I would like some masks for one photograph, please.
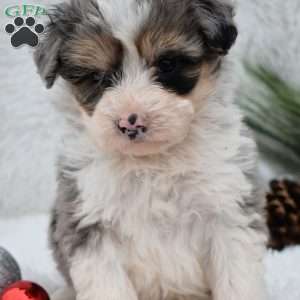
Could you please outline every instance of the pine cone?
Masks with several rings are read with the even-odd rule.
[[[267,194],[267,223],[269,228],[270,234],[269,248],[277,250],[283,250],[286,246],[290,246],[300,244],[300,183],[298,183],[285,179],[283,180],[275,180],[270,183],[271,192]]]

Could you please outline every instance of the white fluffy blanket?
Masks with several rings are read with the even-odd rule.
[[[56,154],[56,146],[61,136],[61,127],[62,121],[54,111],[49,100],[56,92],[48,93],[42,86],[32,61],[31,52],[27,47],[16,50],[10,46],[9,37],[3,29],[6,23],[12,21],[0,13],[0,156],[0,246],[6,247],[16,258],[21,266],[24,278],[33,280],[43,285],[51,292],[62,285],[62,280],[56,272],[46,243],[47,219],[47,214],[54,198],[55,188],[55,170],[54,165]],[[239,4],[237,19],[240,27],[240,38],[235,50],[237,55],[242,59],[249,58],[255,61],[263,61],[276,70],[285,78],[296,84],[300,82],[300,53],[299,49],[300,39],[300,0],[294,0],[237,0]],[[266,269],[266,279],[271,300],[300,300],[300,248],[288,249],[282,253],[269,253],[265,259]],[[47,4],[57,2],[56,0],[31,0],[31,4]],[[5,7],[12,4],[12,0],[0,0],[0,10],[2,13]],[[265,179],[278,175],[281,171],[274,172],[269,167]]]

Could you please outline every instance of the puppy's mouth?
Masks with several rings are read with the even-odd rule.
[[[137,122],[133,124],[126,122],[125,123],[120,119],[114,122],[115,132],[117,136],[117,140],[115,138],[112,146],[122,153],[131,155],[140,156],[146,156],[159,153],[170,143],[166,137],[158,138],[154,133],[156,132],[159,136],[159,130],[154,132],[151,128],[149,119],[146,126],[146,123]]]

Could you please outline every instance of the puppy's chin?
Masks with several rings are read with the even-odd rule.
[[[109,144],[103,145],[102,143],[99,145],[104,151],[117,152],[121,154],[130,156],[143,157],[157,154],[162,153],[172,146],[172,145],[167,143],[161,142],[156,142],[138,141],[140,142],[132,141],[125,141],[120,138],[116,138],[109,146]]]
[[[189,132],[194,116],[193,102],[156,87],[152,88],[136,91],[121,89],[110,92],[102,98],[92,116],[84,115],[84,121],[86,128],[98,147],[103,151],[113,153],[117,152],[124,155],[135,156],[148,156],[162,153],[170,148],[183,142]],[[148,130],[143,134],[132,140],[125,134],[120,131],[116,125],[117,120],[122,116],[130,114],[131,112],[143,117]]]

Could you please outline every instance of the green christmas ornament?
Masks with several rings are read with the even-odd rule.
[[[15,282],[20,280],[21,278],[21,272],[19,267],[17,263],[10,253],[4,249],[5,248],[0,247],[0,293],[2,292],[4,288]]]

